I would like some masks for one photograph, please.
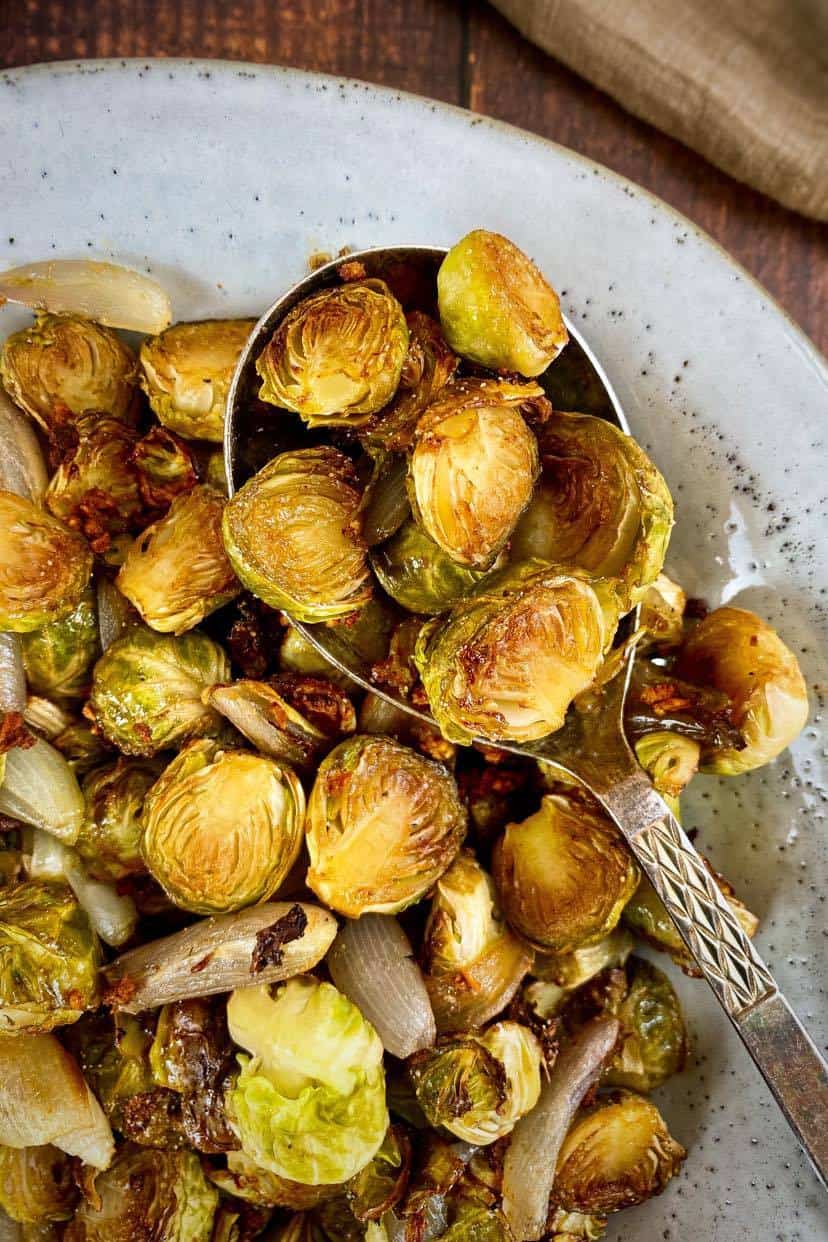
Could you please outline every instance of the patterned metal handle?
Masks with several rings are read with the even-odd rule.
[[[823,1183],[828,1185],[828,1067],[782,995],[768,969],[745,934],[708,868],[679,824],[641,770],[611,788],[594,790],[618,825],[668,911],[686,945],[749,1050]]]

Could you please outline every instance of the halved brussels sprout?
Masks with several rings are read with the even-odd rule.
[[[162,424],[185,437],[219,442],[223,439],[225,406],[230,385],[239,357],[255,323],[253,319],[229,319],[177,323],[157,336],[143,340],[139,353],[142,372],[140,382],[149,399],[149,405]]]
[[[410,465],[409,490],[414,517],[434,542],[459,564],[476,569],[488,569],[510,537],[521,514],[530,501],[539,469],[537,441],[521,415],[545,401],[541,386],[500,380],[459,379],[443,387],[417,424]]]
[[[193,488],[198,480],[194,456],[189,446],[171,431],[155,424],[136,444],[133,455],[142,498],[148,510],[165,511],[175,497]]]
[[[305,796],[296,775],[267,757],[240,750],[223,750],[216,742],[206,739],[191,742],[173,759],[145,798],[141,850],[148,869],[175,904],[199,914],[227,913],[267,899],[277,890],[297,858],[302,842]]]
[[[403,309],[383,281],[372,279],[321,290],[300,302],[285,316],[256,362],[256,369],[263,382],[258,395],[266,402],[298,413],[308,426],[359,427],[390,401],[397,389],[408,349],[409,334]]]
[[[230,1095],[231,1120],[247,1157],[281,1177],[311,1185],[340,1183],[357,1174],[379,1150],[388,1127],[382,1045],[376,1033],[351,1002],[329,984],[301,976],[277,988],[274,996],[268,987],[250,987],[231,993],[227,1008],[231,1037],[253,1056],[240,1056],[241,1073]]]
[[[149,1051],[149,1060],[154,1081],[161,1090],[175,1093],[179,1098],[181,1128],[192,1146],[203,1152],[215,1154],[232,1151],[238,1145],[227,1120],[225,1095],[236,1068],[226,1020],[226,1004],[223,997],[189,999],[166,1005],[160,1011],[154,1039]]]
[[[728,747],[702,752],[702,771],[733,775],[760,767],[778,756],[800,733],[809,716],[807,688],[795,656],[771,627],[750,611],[728,606],[714,610],[691,632],[680,653],[676,672],[679,677],[723,691],[730,700],[734,722],[741,731],[744,741],[743,749]]]
[[[650,777],[656,790],[665,797],[677,799],[699,768],[700,746],[697,741],[668,730],[645,734],[635,742],[635,751],[638,761]]]
[[[532,974],[538,979],[557,985],[564,993],[579,987],[607,969],[623,966],[633,949],[634,941],[628,930],[620,925],[605,937],[595,943],[583,946],[563,954],[536,952],[532,966]]]
[[[131,1101],[139,1101],[144,1104],[152,1127],[150,1092],[156,1087],[149,1062],[151,1035],[137,1018],[120,1013],[114,1015],[102,1008],[83,1015],[79,1021],[63,1033],[63,1042],[76,1059],[90,1088],[94,1093],[111,1125],[126,1136],[141,1142],[142,1136],[127,1119]],[[172,1134],[174,1127],[167,1123],[167,1137],[177,1139],[172,1145],[181,1145],[182,1137],[180,1127]],[[148,1146],[166,1146],[151,1141]]]
[[[348,1184],[348,1200],[352,1213],[358,1221],[365,1223],[374,1220],[379,1220],[402,1199],[408,1185],[412,1154],[412,1146],[405,1129],[398,1125],[391,1125],[388,1130],[381,1147],[373,1158]]]
[[[389,596],[408,611],[421,614],[434,615],[444,612],[471,590],[483,577],[483,573],[465,568],[443,551],[413,520],[409,520],[387,541],[371,553],[371,563],[380,584]]]
[[[10,492],[0,491],[0,630],[23,633],[39,629],[66,616],[76,607],[89,580],[94,559],[84,538],[32,502]]]
[[[400,453],[410,449],[418,419],[437,394],[451,379],[460,361],[447,344],[438,323],[428,315],[414,310],[406,316],[409,332],[409,347],[396,395],[359,433],[362,442],[370,452]]]
[[[515,994],[532,961],[531,951],[507,926],[499,908],[494,884],[470,851],[463,850],[437,883],[424,936],[422,958],[426,984],[439,1031],[467,1030],[482,1026],[503,1010]]]
[[[87,410],[103,411],[115,418],[126,419],[133,401],[137,370],[134,355],[113,331],[76,315],[39,313],[33,325],[8,337],[0,352],[0,379],[12,398],[48,431],[66,411],[76,416]]]
[[[645,645],[655,643],[660,645],[675,646],[681,642],[684,631],[684,617],[687,604],[687,596],[683,589],[662,572],[654,580],[641,597],[639,626],[646,631]]]
[[[91,681],[92,667],[100,652],[100,644],[95,594],[91,588],[87,588],[72,611],[60,619],[22,636],[22,652],[28,685],[34,693],[61,699],[83,697],[88,691]]]
[[[142,628],[136,628],[110,646],[95,666],[90,700],[86,710],[105,737],[126,755],[149,756],[193,738],[217,735],[224,727],[222,717],[202,702],[201,693],[213,684],[228,680],[230,672],[229,662],[221,647],[203,634],[194,632],[177,638]]]
[[[129,549],[117,578],[117,587],[137,609],[145,623],[157,631],[179,635],[199,624],[205,617],[232,599],[241,589],[229,562],[222,538],[221,523],[226,501],[209,487],[201,485],[176,498],[165,516],[142,532]]]
[[[555,564],[576,566],[594,575],[617,579],[624,609],[634,606],[661,571],[673,522],[673,501],[660,473],[633,438],[602,418],[583,414],[558,412],[539,429],[538,438],[543,472],[537,492],[514,532],[510,553],[516,559],[535,557]]]
[[[632,957],[627,965],[628,992],[615,1014],[622,1025],[622,1042],[602,1080],[606,1084],[646,1093],[653,1090],[683,1068],[687,1054],[687,1036],[678,997],[670,981],[664,973],[644,959]]]
[[[0,1207],[12,1220],[25,1224],[39,1225],[71,1219],[78,1196],[70,1160],[63,1152],[50,1144],[21,1148],[0,1147]]]
[[[307,842],[311,863],[307,876],[308,885],[329,907],[353,919],[366,912],[394,914],[422,898],[457,855],[466,829],[466,818],[452,775],[442,766],[388,737],[358,734],[337,746],[321,763],[308,805]]]
[[[325,621],[357,611],[371,597],[370,576],[357,518],[360,496],[352,463],[334,447],[322,446],[280,454],[244,485],[226,505],[223,522],[224,541],[233,569],[246,587],[272,607],[283,609],[302,621]]]
[[[560,728],[572,699],[591,684],[613,635],[617,621],[617,602],[602,580],[591,581],[580,570],[566,571],[531,561],[496,573],[481,583],[458,605],[445,621],[433,621],[422,628],[415,655],[432,713],[446,738],[466,744],[474,738],[531,742]]]
[[[161,773],[161,766],[155,761],[119,758],[116,762],[94,769],[85,776],[82,785],[86,806],[86,815],[76,845],[89,875],[100,882],[116,882],[130,875],[142,874],[146,869],[140,850],[142,830],[141,815],[146,795]]]
[[[516,930],[534,943],[561,954],[603,939],[617,925],[623,909],[638,885],[639,871],[617,828],[598,807],[575,795],[545,795],[540,810],[521,823],[508,825],[493,854],[494,878],[506,917]]]
[[[72,448],[68,450],[48,485],[45,496],[46,507],[56,516],[85,535],[94,551],[104,553],[108,551],[113,538],[139,526],[143,508],[139,476],[133,458],[138,437],[133,429],[116,418],[88,411],[76,417],[74,429],[77,434]]]
[[[27,1035],[49,1031],[57,1026],[75,1022],[85,1009],[94,1007],[98,999],[98,970],[101,960],[100,946],[85,913],[78,904],[68,886],[33,880],[0,889],[0,1032],[4,1035]]]
[[[137,1242],[137,1238],[156,1239],[160,1242],[210,1242],[219,1197],[217,1190],[205,1178],[198,1156],[192,1151],[161,1151],[125,1144],[110,1168],[95,1179],[95,1195],[83,1201],[64,1233],[64,1242]]]
[[[310,1185],[284,1178],[269,1170],[261,1167],[239,1149],[227,1152],[227,1169],[217,1169],[210,1172],[211,1179],[221,1190],[237,1198],[261,1207],[282,1207],[298,1212],[308,1211],[342,1192],[342,1184],[324,1185]]]
[[[491,369],[510,371],[533,377],[544,371],[568,342],[568,334],[562,318],[558,296],[532,261],[512,241],[497,233],[479,229],[469,233],[451,248],[442,263],[437,276],[438,297],[441,323],[449,345],[464,357]]]
[[[630,1092],[618,1092],[607,1100],[601,1097],[595,1107],[575,1121],[561,1146],[552,1194],[553,1202],[562,1208],[593,1214],[603,1214],[639,1204],[662,1191],[679,1168],[686,1155],[684,1148],[672,1138],[658,1110],[647,1100]]]
[[[570,1212],[553,1206],[550,1212],[544,1242],[598,1242],[606,1234],[607,1218],[578,1212]]]
[[[445,1128],[461,1140],[477,1145],[491,1143],[509,1133],[519,1118],[534,1107],[540,1093],[543,1058],[540,1045],[529,1029],[515,1022],[505,1021],[496,1024],[479,1036],[466,1035],[449,1038],[435,1048],[416,1053],[407,1064],[418,1102],[430,1124]]]

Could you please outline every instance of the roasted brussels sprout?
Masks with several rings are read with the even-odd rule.
[[[532,966],[532,973],[537,979],[557,985],[564,993],[577,988],[605,970],[623,966],[634,946],[633,938],[625,927],[619,925],[604,938],[592,944],[586,945],[564,954],[536,952]]]
[[[615,630],[618,606],[603,580],[590,581],[582,571],[563,571],[535,561],[516,565],[487,578],[459,603],[445,621],[433,621],[422,628],[415,655],[431,710],[446,738],[466,744],[476,737],[489,740],[533,741],[560,728],[572,699],[591,684]]]
[[[553,1207],[549,1215],[545,1237],[546,1242],[598,1242],[606,1234],[607,1218],[578,1212],[569,1212],[561,1208]]]
[[[8,337],[0,352],[0,379],[12,398],[48,432],[65,412],[76,415],[88,410],[102,411],[117,419],[126,419],[133,401],[137,367],[132,352],[112,330],[78,316],[39,313],[33,325]]]
[[[138,473],[139,487],[144,504],[148,510],[164,512],[176,497],[194,487],[198,480],[194,456],[189,446],[180,438],[166,428],[156,425],[136,444],[133,454],[134,463]]]
[[[413,521],[409,520],[387,541],[372,552],[371,561],[375,574],[386,593],[399,604],[411,612],[432,615],[444,612],[467,593],[483,577],[482,573],[466,568],[453,560]]]
[[[98,990],[97,973],[101,960],[100,947],[86,915],[67,886],[33,880],[0,889],[0,1032],[5,1035],[28,1034],[49,1031],[57,1026],[75,1022],[84,1010],[97,1004]]]
[[[38,630],[22,635],[23,658],[29,689],[38,694],[62,699],[83,697],[88,691],[91,681],[92,666],[100,653],[99,633],[94,591],[87,587],[72,612]]]
[[[388,737],[358,734],[337,746],[320,765],[308,805],[307,840],[311,863],[306,879],[310,887],[329,907],[353,919],[367,912],[396,913],[420,899],[454,860],[465,833],[466,819],[453,778],[445,768]]]
[[[301,621],[328,621],[358,610],[370,597],[369,574],[365,552],[357,527],[357,511],[360,499],[352,463],[334,448],[318,447],[282,453],[237,491],[225,509],[223,523],[224,540],[231,563],[242,584],[272,607],[284,609]]]
[[[521,415],[546,400],[538,384],[519,384],[503,380],[460,379],[443,387],[417,424],[410,464],[409,491],[415,518],[434,542],[457,563],[475,569],[489,569],[508,539],[531,497],[539,467],[537,441]]]
[[[126,1116],[132,1101],[147,1104],[155,1084],[149,1062],[151,1035],[135,1017],[119,1013],[114,1016],[104,1009],[83,1014],[79,1021],[63,1033],[65,1045],[76,1058],[86,1081],[98,1100],[110,1124],[123,1134],[138,1142],[147,1138],[147,1126],[131,1126]],[[169,1132],[157,1143],[157,1129],[148,1146],[166,1146],[171,1136]],[[170,1146],[182,1146],[182,1136],[179,1130]]]
[[[410,448],[418,420],[439,391],[450,381],[460,361],[446,343],[439,326],[430,316],[415,310],[406,317],[409,330],[409,347],[396,395],[378,414],[359,430],[360,439],[370,452],[404,452]]]
[[[328,1199],[341,1194],[343,1185],[309,1185],[284,1178],[258,1165],[240,1150],[228,1151],[226,1169],[211,1170],[210,1178],[223,1191],[237,1198],[261,1207],[282,1207],[298,1212],[309,1211]]]
[[[205,617],[232,599],[241,589],[228,560],[222,538],[221,526],[225,500],[208,486],[198,486],[176,498],[165,516],[142,532],[129,549],[117,578],[118,588],[137,609],[145,623],[157,631],[179,635],[199,624]]]
[[[750,611],[728,606],[714,610],[691,632],[680,653],[676,673],[682,678],[723,691],[730,700],[734,722],[741,731],[744,741],[743,748],[724,747],[703,752],[701,766],[703,771],[732,775],[755,769],[775,758],[796,738],[808,719],[809,709],[806,685],[795,656],[772,628]]]
[[[356,1007],[330,984],[299,976],[272,992],[266,987],[247,987],[230,995],[227,1008],[231,1038],[253,1055],[239,1057],[241,1073],[229,1097],[231,1120],[247,1157],[281,1177],[311,1185],[340,1183],[357,1174],[381,1147],[388,1126],[381,1041]]]
[[[673,731],[666,730],[645,734],[635,742],[636,757],[651,779],[657,791],[676,806],[679,796],[699,768],[700,746],[698,742]]]
[[[636,888],[640,873],[620,834],[598,807],[575,795],[545,795],[540,810],[519,824],[510,824],[494,850],[493,869],[498,892],[507,919],[518,932],[540,947],[564,953],[601,940],[617,925],[624,907]]]
[[[509,1133],[519,1118],[533,1108],[540,1094],[542,1057],[541,1046],[531,1031],[515,1022],[506,1021],[495,1024],[480,1036],[465,1035],[448,1038],[435,1048],[416,1053],[407,1063],[418,1102],[430,1124],[443,1127],[463,1141],[483,1146]]]
[[[198,1157],[192,1151],[159,1151],[125,1144],[112,1166],[96,1179],[94,1196],[82,1202],[64,1234],[64,1242],[135,1242],[139,1238],[156,1239],[160,1242],[210,1242],[214,1217],[218,1203],[218,1192],[205,1177]]]
[[[45,496],[46,507],[56,516],[85,535],[93,551],[107,553],[113,541],[141,525],[143,506],[139,474],[133,460],[137,439],[134,429],[115,418],[90,410],[76,417],[72,446],[67,451],[48,485]]]
[[[408,350],[409,333],[403,310],[384,282],[374,279],[325,289],[301,301],[285,316],[256,362],[256,369],[262,380],[259,396],[266,402],[298,413],[309,426],[362,426],[393,397],[397,389]]]
[[[513,997],[531,964],[532,956],[525,943],[511,932],[500,911],[493,882],[470,852],[464,849],[437,883],[425,931],[422,956],[426,984],[439,1032],[479,1028],[501,1012]]]
[[[161,773],[161,765],[156,761],[120,758],[114,762],[98,767],[86,774],[82,784],[87,813],[76,844],[89,876],[103,882],[117,882],[129,876],[143,873],[146,869],[140,849],[142,831],[141,814],[147,793]]]
[[[53,1145],[20,1148],[0,1147],[0,1207],[13,1220],[24,1224],[41,1225],[71,1218],[78,1196],[69,1158]]]
[[[687,1037],[679,1000],[671,983],[664,973],[644,959],[632,957],[627,965],[628,992],[615,1013],[622,1025],[622,1043],[603,1079],[606,1084],[645,1093],[654,1089],[683,1068],[687,1053]]]
[[[661,1192],[684,1160],[687,1152],[671,1136],[658,1110],[647,1100],[630,1092],[619,1092],[608,1100],[601,1097],[595,1107],[575,1121],[561,1146],[552,1194],[554,1204],[566,1209],[592,1214],[603,1214],[638,1204]]]
[[[442,263],[437,278],[440,319],[449,345],[464,357],[491,369],[517,372],[530,378],[543,372],[566,345],[568,336],[561,314],[558,296],[535,265],[516,245],[500,234],[478,229],[469,233],[451,248]]]
[[[171,762],[145,798],[141,852],[151,873],[177,905],[200,914],[227,913],[267,899],[277,890],[298,856],[302,841],[305,800],[302,786],[293,772],[268,758],[240,750],[224,750],[211,739],[190,742]]]
[[[126,755],[151,756],[164,749],[197,737],[218,735],[223,726],[222,717],[202,702],[201,693],[213,684],[227,680],[230,672],[228,660],[221,647],[201,633],[192,633],[176,638],[141,628],[133,630],[110,646],[95,667],[90,701],[86,710],[105,737]]]
[[[177,323],[157,336],[143,340],[139,353],[141,371],[140,382],[149,399],[150,406],[162,424],[185,437],[219,442],[223,439],[225,406],[230,385],[240,354],[255,323],[247,318]]]
[[[643,594],[641,599],[640,618],[639,624],[647,632],[642,645],[654,644],[665,645],[669,647],[678,645],[681,641],[684,631],[684,617],[687,604],[687,596],[683,589],[665,574],[661,572]]]
[[[348,1199],[352,1213],[358,1221],[365,1223],[374,1220],[379,1220],[401,1200],[408,1186],[413,1147],[403,1126],[393,1125],[388,1129],[380,1149],[373,1158],[348,1184]]]
[[[673,522],[673,501],[660,473],[633,438],[602,418],[574,413],[557,413],[540,428],[538,436],[543,473],[538,490],[514,532],[510,553],[515,560],[535,557],[555,564],[576,566],[594,575],[616,579],[624,609],[634,606],[661,571]]]
[[[226,1113],[225,1096],[236,1066],[226,1021],[226,1004],[223,997],[190,999],[164,1006],[159,1013],[155,1036],[150,1049],[149,1058],[154,1080],[161,1088],[179,1095],[181,1128],[192,1146],[206,1153],[230,1152],[237,1147],[237,1141],[229,1126]]]
[[[50,514],[30,501],[10,492],[0,491],[0,630],[23,633],[39,629],[68,615],[77,605],[89,580],[92,568],[92,555],[85,540]]]

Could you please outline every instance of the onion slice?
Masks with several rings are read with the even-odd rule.
[[[48,483],[48,476],[39,441],[30,420],[12,401],[0,385],[0,488],[36,502],[42,499]]]
[[[95,932],[108,945],[117,947],[125,943],[132,935],[137,924],[138,916],[134,901],[128,896],[118,894],[114,885],[92,880],[88,875],[77,852],[46,832],[35,828],[29,872],[33,878],[64,879],[71,887],[80,906],[84,909]]]
[[[309,903],[269,902],[237,913],[205,919],[169,937],[140,946],[118,958],[104,970],[110,989],[108,1000],[113,1006],[132,1014],[175,1001],[221,993],[244,987],[277,982],[311,970],[324,956],[336,936],[337,922],[328,911]],[[281,937],[281,929],[303,923],[300,934],[293,938]]]
[[[620,1028],[616,1018],[600,1017],[585,1026],[572,1044],[561,1052],[533,1110],[519,1120],[513,1131],[504,1162],[502,1198],[504,1214],[516,1242],[536,1242],[545,1232],[549,1203],[560,1147],[585,1094],[597,1079],[605,1059],[615,1046]]]
[[[0,713],[16,712],[21,714],[25,711],[27,702],[26,681],[23,663],[21,638],[18,634],[0,632]]]
[[[51,833],[67,844],[74,845],[85,815],[85,803],[76,776],[63,755],[46,741],[39,737],[30,748],[12,748],[6,754],[5,778],[0,789],[0,813]]]
[[[357,919],[346,921],[333,946],[327,962],[334,983],[360,1010],[365,1018],[374,1026],[386,1050],[400,1059],[405,1059],[416,1051],[433,1045],[436,1038],[436,1023],[421,971],[413,959],[411,944],[396,918],[390,915],[366,914]]]
[[[0,299],[24,305],[34,310],[76,314],[110,327],[156,334],[168,327],[172,319],[170,299],[156,281],[132,269],[106,262],[84,260],[47,260],[28,264],[0,273]]]
[[[74,1059],[51,1033],[21,1037],[0,1036],[0,1144],[16,1148],[52,1144],[98,1169],[105,1169],[111,1162],[114,1152],[114,1141],[109,1123]]]

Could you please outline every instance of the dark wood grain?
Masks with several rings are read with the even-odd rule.
[[[283,64],[358,77],[461,104],[534,131],[562,143],[634,179],[688,215],[755,274],[823,349],[828,349],[828,229],[793,214],[715,170],[691,151],[628,115],[612,101],[525,41],[482,0],[0,0],[0,64],[7,66],[78,57],[167,56],[217,57]]]

